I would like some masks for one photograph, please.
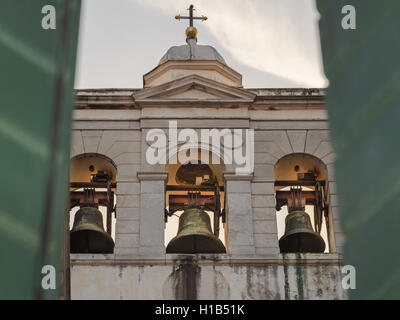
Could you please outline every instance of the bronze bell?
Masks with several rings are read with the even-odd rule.
[[[183,212],[179,219],[178,233],[169,243],[166,249],[166,253],[226,253],[226,250],[221,240],[212,233],[210,219],[207,213],[203,210],[199,208],[189,208]]]
[[[102,213],[95,207],[86,206],[81,208],[75,215],[73,227],[70,234],[70,253],[113,253],[114,246],[114,242],[110,235],[104,230]]]
[[[325,249],[325,243],[320,234],[314,231],[312,227],[309,215],[303,211],[297,210],[291,212],[286,216],[285,223],[285,234],[280,238],[279,243],[281,253],[322,253]]]

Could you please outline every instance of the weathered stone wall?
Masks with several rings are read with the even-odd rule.
[[[270,96],[260,98],[250,107],[245,103],[227,107],[198,107],[202,97],[196,103],[196,108],[159,106],[112,110],[112,105],[132,104],[131,92],[103,93],[101,100],[98,92],[87,92],[80,103],[85,107],[88,99],[98,104],[110,105],[109,109],[75,110],[70,158],[87,153],[104,155],[113,161],[117,168],[116,236],[114,255],[71,255],[71,291],[73,299],[340,299],[346,297],[341,287],[339,262],[344,239],[340,229],[337,210],[336,188],[333,168],[334,154],[330,146],[326,112],[319,100],[310,108],[312,98],[294,91],[276,100],[279,92],[257,89],[257,94]],[[144,140],[149,129],[156,128],[167,130],[169,119],[178,119],[180,128],[228,128],[255,129],[255,173],[238,177],[233,174],[234,166],[226,166],[222,175],[227,195],[227,255],[223,255],[203,258],[195,256],[176,257],[165,254],[164,234],[165,184],[167,177],[164,165],[148,165],[144,155],[149,144]],[[274,166],[280,158],[293,153],[305,153],[320,159],[327,167],[330,204],[329,237],[332,254],[294,256],[280,254],[278,245],[274,182]],[[269,108],[278,104],[284,104],[277,110]],[[299,101],[292,99],[295,94],[299,95]]]
[[[337,254],[314,254],[302,255],[286,254],[275,258],[259,259],[245,259],[235,260],[225,256],[204,257],[192,256],[172,256],[163,261],[158,260],[146,261],[134,260],[128,261],[114,260],[110,257],[98,257],[94,260],[90,259],[80,260],[78,255],[73,256],[71,271],[71,299],[233,299],[345,299],[346,295],[342,288],[340,268]]]

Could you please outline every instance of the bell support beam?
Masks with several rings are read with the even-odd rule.
[[[287,205],[288,201],[291,197],[291,192],[289,191],[277,191],[276,194],[276,208],[278,211],[283,207],[281,206]],[[302,197],[305,201],[306,206],[307,205],[315,205],[315,192],[313,191],[302,191]]]
[[[105,205],[107,204],[107,192],[105,191],[96,191],[94,195],[94,201],[96,204]],[[74,192],[70,192],[70,199],[71,203],[74,203],[78,202],[83,203],[84,201],[85,193],[82,191],[72,191]]]
[[[171,214],[176,211],[183,210],[185,210],[189,205],[188,195],[169,195],[169,211]],[[199,206],[203,207],[206,210],[213,210],[214,208],[213,209],[214,204],[213,195],[202,195],[198,196]]]

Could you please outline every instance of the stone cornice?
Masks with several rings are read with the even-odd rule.
[[[241,102],[245,105],[254,110],[271,110],[312,109],[326,109],[324,89],[300,89],[286,88],[272,89],[268,88],[262,89],[249,89],[237,88],[231,87],[234,89],[253,94],[255,98],[248,101],[238,99],[234,99],[209,100],[185,101],[185,99],[167,102],[165,100],[159,101],[156,99],[152,102],[155,106],[159,105],[169,106],[167,105],[203,107],[220,107],[222,102],[227,107],[237,108]],[[146,89],[79,89],[75,91],[75,107],[78,109],[134,109],[139,108],[133,96],[142,94]]]
[[[75,107],[78,109],[106,109],[125,108],[123,109],[134,107],[134,99],[132,98],[132,94],[137,91],[139,91],[142,89],[79,89],[75,91]]]
[[[325,89],[321,88],[247,88],[246,90],[254,93],[260,97],[301,97],[308,96],[308,97],[312,96],[316,97],[321,96],[325,96]]]
[[[177,265],[187,263],[195,263],[199,265],[227,266],[258,266],[281,265],[289,266],[290,265],[339,265],[343,263],[342,255],[338,253],[323,253],[321,254],[273,254],[261,256],[242,256],[234,258],[227,254],[187,254],[183,255],[169,254],[164,255],[158,259],[151,259],[135,254],[129,257],[124,258],[120,258],[113,254],[104,255],[102,254],[70,254],[71,265],[75,266],[80,265],[119,265],[135,265],[139,266],[152,265]]]

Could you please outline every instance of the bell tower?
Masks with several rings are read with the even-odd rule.
[[[334,167],[335,155],[331,147],[324,91],[320,89],[272,88],[243,88],[241,73],[231,68],[214,47],[196,43],[199,34],[194,21],[207,21],[205,16],[196,14],[192,4],[186,16],[177,15],[175,19],[190,21],[186,31],[186,43],[169,47],[155,67],[143,76],[143,87],[134,89],[97,89],[77,90],[72,134],[70,195],[71,201],[71,264],[71,299],[344,299],[346,294],[341,285],[342,250],[344,239],[338,221]]]

